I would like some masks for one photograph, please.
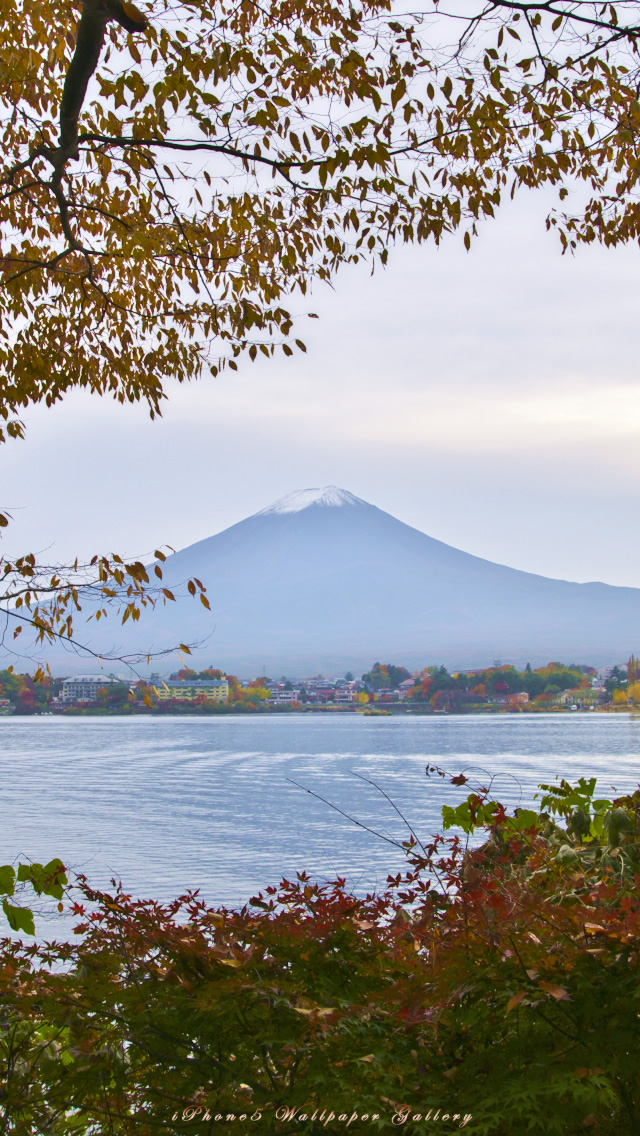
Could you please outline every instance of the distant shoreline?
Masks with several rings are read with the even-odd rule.
[[[633,709],[626,706],[599,706],[591,710],[584,708],[573,711],[566,706],[536,707],[527,704],[516,707],[484,705],[464,710],[433,710],[428,703],[408,706],[401,703],[386,705],[384,709],[364,709],[347,705],[298,707],[293,710],[287,705],[256,709],[247,709],[236,706],[193,707],[189,705],[180,710],[174,706],[166,710],[155,707],[151,709],[140,706],[132,709],[95,707],[72,707],[41,712],[16,711],[0,716],[8,718],[24,718],[49,716],[60,718],[109,717],[130,718],[149,717],[158,718],[169,717],[178,718],[243,716],[280,717],[284,716],[318,714],[323,715],[346,715],[377,718],[392,716],[425,717],[483,717],[499,715],[520,715],[559,714],[564,715],[597,713],[618,714],[633,714]]]

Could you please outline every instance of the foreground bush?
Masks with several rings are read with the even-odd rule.
[[[2,1087],[0,1131],[21,1134],[279,1132],[376,1131],[396,1127],[416,1133],[459,1129],[492,1136],[636,1134],[640,1129],[639,962],[640,793],[612,802],[593,800],[595,782],[546,789],[539,812],[517,810],[513,817],[479,790],[456,809],[443,809],[445,829],[456,825],[464,835],[437,837],[425,848],[412,836],[407,845],[408,868],[380,895],[359,899],[345,892],[344,881],[320,887],[303,876],[257,896],[240,912],[210,910],[192,893],[166,906],[96,892],[81,878],[72,891],[78,942],[31,947],[4,941],[0,961]],[[467,840],[474,831],[484,833],[484,843],[472,849]]]

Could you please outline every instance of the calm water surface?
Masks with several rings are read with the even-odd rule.
[[[371,779],[386,792],[422,837],[439,830],[441,804],[461,800],[464,792],[424,775],[427,763],[476,774],[482,784],[494,776],[493,794],[509,805],[530,804],[538,782],[596,774],[602,792],[627,790],[640,782],[640,721],[626,715],[446,716],[433,718],[291,715],[274,717],[168,718],[130,719],[0,718],[0,772],[4,823],[0,835],[0,863],[22,855],[45,862],[55,854],[102,886],[114,874],[135,894],[167,899],[197,886],[208,902],[240,905],[259,889],[303,868],[319,879],[343,875],[358,892],[383,883],[388,873],[402,868],[402,854],[356,826],[290,781],[312,790],[376,830],[403,840],[407,834],[400,819],[379,791],[354,775]]]

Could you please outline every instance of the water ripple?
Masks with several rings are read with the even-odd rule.
[[[24,854],[44,862],[55,854],[102,886],[115,873],[133,893],[168,899],[188,888],[199,888],[209,902],[239,905],[264,886],[303,869],[320,879],[341,875],[360,893],[379,885],[403,865],[402,854],[355,826],[320,801],[291,784],[292,779],[374,828],[397,840],[406,837],[401,821],[378,791],[352,774],[356,772],[380,785],[423,837],[439,830],[441,804],[458,800],[462,793],[439,779],[425,779],[425,764],[442,765],[453,773],[472,772],[482,781],[494,776],[494,794],[510,805],[531,803],[537,783],[556,777],[597,776],[603,793],[635,787],[640,777],[640,722],[627,715],[446,716],[373,718],[303,714],[272,717],[227,716],[219,718],[0,718],[0,771],[5,822],[0,839],[0,863]]]

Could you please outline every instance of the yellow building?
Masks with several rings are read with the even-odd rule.
[[[185,701],[195,701],[202,697],[208,702],[227,703],[229,694],[229,685],[227,679],[198,680],[170,680],[152,688],[155,695],[160,701],[172,700]]]

